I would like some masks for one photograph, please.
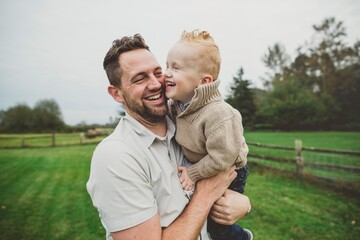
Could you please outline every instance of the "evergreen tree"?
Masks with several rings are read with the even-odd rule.
[[[233,79],[233,84],[230,88],[230,95],[224,100],[240,112],[242,116],[243,122],[244,127],[253,127],[255,118],[256,110],[254,99],[254,94],[250,88],[250,81],[243,79],[244,69],[240,68],[237,73],[237,74]]]

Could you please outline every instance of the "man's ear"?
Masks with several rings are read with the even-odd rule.
[[[124,103],[123,94],[122,96],[122,91],[120,90],[121,89],[112,85],[109,85],[108,88],[108,93],[112,96],[114,100],[120,103]]]
[[[213,77],[210,75],[204,75],[201,80],[201,84],[204,84],[213,82]]]

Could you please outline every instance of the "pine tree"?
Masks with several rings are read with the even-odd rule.
[[[256,109],[254,99],[254,95],[253,91],[249,87],[251,84],[249,80],[243,79],[244,69],[240,68],[237,73],[237,75],[233,79],[233,84],[230,88],[230,95],[224,100],[240,112],[242,116],[244,126],[251,128],[254,124]]]

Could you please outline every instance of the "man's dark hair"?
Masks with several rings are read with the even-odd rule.
[[[114,40],[111,47],[107,53],[104,59],[103,66],[109,80],[110,84],[117,87],[121,87],[121,69],[119,61],[119,58],[122,53],[130,51],[137,49],[144,49],[149,50],[149,48],[140,34],[136,34],[133,36],[126,36],[120,39]]]

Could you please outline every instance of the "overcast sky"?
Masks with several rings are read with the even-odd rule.
[[[51,0],[0,0],[0,111],[24,102],[32,108],[37,101],[44,99],[54,99],[60,106],[66,124],[74,125],[83,121],[87,123],[107,123],[111,117],[116,117],[118,105],[107,93],[107,79],[102,66],[103,59],[113,40],[122,36],[141,33],[164,69],[167,52],[184,30],[202,29],[210,32],[219,46],[222,58],[221,79],[221,92],[226,95],[233,77],[242,65],[245,71],[244,78],[251,80],[253,86],[262,87],[261,77],[265,76],[265,67],[261,60],[268,47],[277,42],[282,43],[290,56],[294,57],[296,48],[310,40],[313,33],[312,25],[319,24],[327,17],[334,17],[338,20],[343,21],[348,33],[347,42],[352,45],[360,36],[360,0],[354,0],[229,0],[184,0],[180,1],[170,0]]]

